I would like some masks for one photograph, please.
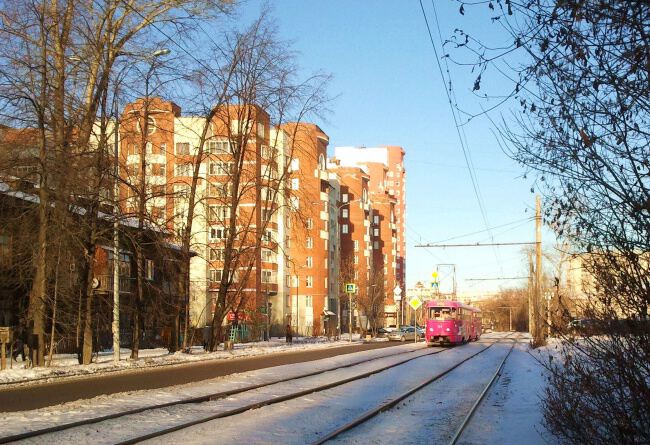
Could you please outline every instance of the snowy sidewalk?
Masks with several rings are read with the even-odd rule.
[[[35,368],[28,368],[23,361],[13,362],[13,366],[10,370],[8,362],[6,370],[0,371],[0,388],[22,384],[50,381],[66,377],[83,376],[143,369],[212,360],[228,360],[236,358],[250,357],[283,352],[340,347],[350,345],[349,339],[344,336],[339,340],[329,340],[325,337],[295,337],[293,343],[287,344],[284,337],[273,337],[268,341],[241,343],[235,344],[234,349],[230,351],[224,351],[221,346],[217,352],[205,352],[201,346],[194,346],[189,354],[181,352],[170,354],[165,348],[149,349],[140,350],[138,360],[130,360],[130,349],[121,349],[120,353],[121,359],[117,365],[113,361],[113,351],[101,352],[95,357],[92,364],[84,366],[79,364],[75,354],[55,354],[51,367]],[[357,335],[353,335],[353,344],[360,344],[362,339]]]

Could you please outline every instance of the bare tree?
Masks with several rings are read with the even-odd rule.
[[[4,121],[37,128],[39,150],[37,168],[39,187],[39,236],[34,263],[34,280],[30,295],[28,317],[31,333],[37,337],[35,365],[43,365],[45,323],[50,268],[48,264],[50,242],[48,231],[54,223],[64,228],[70,224],[70,213],[76,207],[75,196],[80,184],[101,184],[106,171],[95,167],[104,165],[100,158],[105,156],[101,140],[93,161],[86,159],[91,151],[92,134],[102,103],[106,104],[111,75],[117,58],[126,48],[147,36],[154,42],[161,39],[152,38],[155,26],[183,28],[184,23],[220,9],[225,5],[219,0],[145,2],[139,3],[117,1],[81,2],[73,0],[44,2],[25,0],[2,4],[0,35],[2,49],[0,53],[2,80],[0,87],[0,110]],[[89,364],[92,345],[91,339],[92,279],[97,212],[99,205],[98,193],[85,194],[90,199],[78,244],[85,252],[80,285],[84,292],[86,325],[82,361]],[[91,171],[77,167],[91,165]],[[91,182],[84,182],[94,175]]]
[[[566,340],[559,365],[555,359],[549,366],[551,377],[545,400],[545,418],[551,429],[569,443],[638,443],[650,441],[650,384],[650,332],[648,328],[650,227],[650,192],[648,183],[650,135],[648,131],[650,104],[649,60],[650,5],[646,2],[566,0],[561,2],[538,0],[523,3],[507,0],[489,2],[493,22],[508,36],[511,46],[497,48],[466,33],[453,40],[456,46],[470,51],[478,57],[474,91],[485,87],[489,73],[500,72],[513,81],[511,96],[520,104],[511,119],[503,118],[499,137],[513,157],[534,172],[537,186],[547,193],[546,220],[582,260],[584,272],[594,279],[594,285],[586,290],[587,312],[605,335]],[[502,63],[515,54],[522,55],[515,64]],[[462,2],[462,13],[470,4]]]
[[[198,141],[196,150],[182,161],[191,169],[191,176],[180,182],[185,184],[180,203],[183,211],[176,210],[182,220],[179,236],[184,257],[184,268],[189,271],[194,225],[201,205],[206,216],[211,246],[205,248],[208,261],[219,263],[210,277],[212,291],[216,296],[208,311],[213,335],[209,340],[209,349],[214,350],[222,340],[222,325],[227,311],[238,313],[248,306],[251,298],[260,299],[262,290],[257,285],[255,292],[245,291],[252,284],[261,282],[261,254],[264,249],[278,254],[281,243],[270,234],[271,225],[276,223],[280,209],[286,208],[285,187],[295,134],[272,130],[289,121],[300,122],[307,116],[323,111],[325,76],[319,75],[299,80],[294,54],[287,43],[279,40],[275,27],[264,10],[258,20],[242,31],[226,32],[219,41],[212,39],[211,53],[214,64],[208,69],[200,66],[190,78],[190,85],[198,94],[194,100],[195,116],[202,118],[202,124],[193,130]],[[185,340],[188,338],[190,281],[184,283]],[[200,193],[201,183],[207,193]]]
[[[382,270],[374,266],[370,272],[370,276],[367,288],[360,291],[356,300],[358,306],[366,320],[366,324],[363,328],[371,331],[375,336],[379,327],[383,322],[385,302],[384,275]]]

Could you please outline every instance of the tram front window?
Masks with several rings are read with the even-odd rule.
[[[442,307],[435,307],[430,309],[429,318],[433,320],[443,321],[444,320],[451,320],[456,318],[456,308]]]

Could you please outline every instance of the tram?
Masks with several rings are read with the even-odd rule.
[[[428,347],[437,344],[461,344],[470,341],[475,341],[479,339],[482,333],[481,313],[480,309],[466,305],[457,301],[428,301],[425,306],[426,316],[426,324],[425,337]]]

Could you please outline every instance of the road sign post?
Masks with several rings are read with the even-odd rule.
[[[352,340],[352,294],[356,292],[356,284],[352,283],[346,283],[345,286],[349,299],[349,304],[348,308],[349,316],[349,327],[348,325],[349,341],[351,344]]]
[[[414,312],[414,341],[416,344],[417,340],[417,333],[418,335],[417,326],[417,310],[422,304],[422,302],[419,297],[415,296],[413,296],[409,301],[409,305],[413,308]]]

